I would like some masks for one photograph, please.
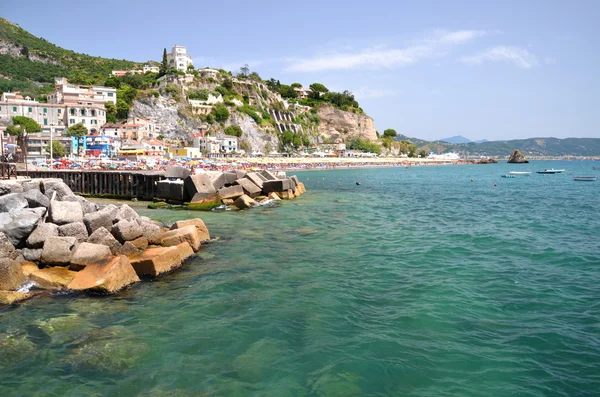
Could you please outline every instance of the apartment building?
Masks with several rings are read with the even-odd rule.
[[[185,72],[186,72],[189,65],[193,66],[193,60],[191,56],[187,55],[187,51],[185,46],[176,45],[172,47],[171,53],[167,53],[167,60],[169,67]]]

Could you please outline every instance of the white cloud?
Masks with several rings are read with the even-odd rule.
[[[521,68],[528,69],[532,68],[538,64],[538,61],[535,55],[520,47],[498,46],[496,47],[490,48],[480,53],[467,57],[461,58],[461,61],[468,64],[481,64],[487,61],[498,62],[507,62],[512,63]]]
[[[357,90],[352,92],[355,97],[361,100],[375,98],[379,98],[392,96],[396,96],[399,92],[395,90],[385,89],[379,89],[366,87],[362,87]]]
[[[463,44],[486,34],[482,31],[466,30],[453,32],[443,31],[436,31],[431,37],[418,41],[414,44],[401,48],[373,47],[353,52],[334,53],[301,59],[290,59],[286,71],[295,72],[314,72],[326,70],[343,70],[361,68],[388,68],[416,63],[424,59],[446,55],[449,46]]]

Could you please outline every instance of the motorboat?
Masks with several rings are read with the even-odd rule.
[[[503,178],[515,178],[515,175],[507,174],[505,174],[500,176]]]
[[[573,177],[574,181],[596,181],[597,179],[597,177],[595,176],[575,176]]]
[[[527,171],[511,171],[510,170],[509,175],[515,175],[513,176],[520,175],[524,175],[528,176],[531,175],[531,172]]]
[[[555,173],[561,173],[565,172],[565,169],[548,169],[544,171],[551,171]]]
[[[536,171],[537,174],[556,174],[557,172],[553,170],[546,170],[542,171]]]

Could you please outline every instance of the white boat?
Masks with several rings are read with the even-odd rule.
[[[574,176],[574,181],[595,181],[597,180],[596,176]]]
[[[531,175],[531,172],[525,171],[511,171],[510,170],[509,175]]]
[[[546,169],[545,171],[556,173],[561,173],[565,172],[565,169],[555,169],[551,168],[553,169]]]

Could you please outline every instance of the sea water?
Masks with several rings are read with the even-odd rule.
[[[595,162],[570,162],[449,166],[297,172],[309,191],[300,199],[240,212],[229,211],[205,213],[159,210],[141,211],[165,223],[201,215],[214,240],[181,270],[155,281],[142,283],[114,297],[62,296],[35,300],[0,310],[0,396],[565,396],[598,396],[600,387],[600,182],[573,182],[572,175],[593,175]],[[506,179],[499,177],[511,170],[534,171],[533,175]],[[547,168],[566,168],[565,174],[537,175],[535,171]]]

